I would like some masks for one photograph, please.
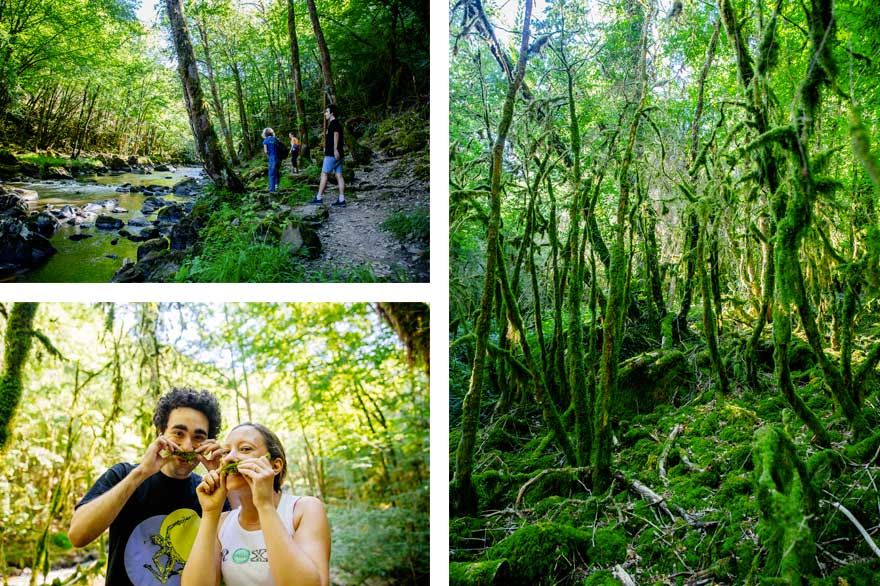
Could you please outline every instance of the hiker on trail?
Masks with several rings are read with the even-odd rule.
[[[331,205],[338,207],[346,207],[344,192],[345,188],[343,177],[343,168],[342,164],[344,155],[343,146],[343,127],[338,119],[339,109],[335,104],[331,104],[324,111],[325,118],[328,122],[325,138],[324,158],[320,180],[319,190],[315,197],[308,203],[315,204],[322,204],[324,192],[326,188],[329,173],[334,172],[337,178],[339,193],[338,200]]]
[[[301,142],[297,139],[293,133],[290,133],[289,136],[291,144],[290,149],[290,155],[291,163],[294,173],[299,173],[298,160],[301,148]]]
[[[181,576],[181,586],[216,586],[222,580],[226,586],[318,585],[329,586],[330,532],[326,513],[320,499],[308,496],[294,496],[281,490],[286,475],[287,463],[284,449],[277,436],[263,425],[254,423],[242,423],[229,433],[223,446],[227,451],[220,471],[211,471],[196,489],[204,513],[189,558]],[[228,492],[238,497],[240,506],[228,512],[220,511]],[[231,465],[235,466],[235,471],[227,470]]]
[[[269,193],[274,193],[280,181],[280,168],[284,157],[277,156],[280,154],[279,149],[280,142],[276,137],[272,128],[265,128],[262,134],[264,139],[263,144],[264,151],[268,156],[269,186]]]
[[[158,401],[152,419],[159,436],[149,445],[139,464],[117,463],[103,474],[76,505],[69,531],[69,539],[74,546],[83,547],[96,539],[109,527],[109,552],[105,583],[114,586],[161,586],[181,571],[190,553],[191,537],[199,525],[202,510],[195,490],[202,479],[192,471],[200,462],[209,470],[219,468],[222,449],[215,439],[221,426],[221,412],[216,398],[208,392],[175,387]]]

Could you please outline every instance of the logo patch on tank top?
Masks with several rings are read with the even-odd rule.
[[[246,563],[250,558],[250,551],[244,548],[240,548],[235,550],[232,556],[232,560],[236,563],[241,564]]]

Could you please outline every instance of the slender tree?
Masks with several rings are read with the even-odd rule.
[[[478,425],[488,338],[496,280],[496,263],[500,261],[498,247],[500,227],[502,159],[508,133],[512,120],[516,97],[525,74],[528,57],[528,44],[531,22],[532,0],[525,0],[523,29],[516,71],[508,87],[496,138],[492,152],[490,213],[488,225],[485,273],[479,314],[476,326],[476,342],[469,386],[462,408],[462,436],[457,449],[455,469],[450,495],[450,506],[455,512],[464,513],[475,510],[477,503],[472,478],[474,453]]]
[[[294,0],[288,0],[287,5],[288,16],[287,20],[291,57],[291,77],[294,83],[293,95],[296,111],[297,126],[302,148],[301,157],[307,160],[310,156],[310,149],[308,139],[308,129],[303,98],[303,89],[298,40],[296,30],[295,7]]]
[[[223,156],[216,134],[210,121],[199,79],[199,72],[185,18],[182,0],[165,0],[178,62],[178,70],[192,129],[199,154],[201,155],[207,174],[214,182],[237,193],[245,191],[243,183]]]
[[[319,20],[316,6],[314,0],[307,0],[308,11],[314,32],[320,57],[320,64],[324,82],[324,97],[327,104],[336,104],[337,100],[337,94],[333,80],[330,55],[322,29]]]

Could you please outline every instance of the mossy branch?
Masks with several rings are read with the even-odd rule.
[[[789,150],[797,148],[797,135],[794,127],[787,125],[783,125],[771,129],[760,135],[750,143],[738,149],[739,156],[751,152],[775,142]]]
[[[33,331],[33,335],[43,346],[49,354],[59,360],[63,361],[66,359],[63,355],[53,344],[46,334],[38,330]]]

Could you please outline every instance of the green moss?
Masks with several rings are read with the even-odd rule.
[[[614,577],[611,571],[607,570],[600,570],[587,577],[583,586],[619,586],[620,582]]]
[[[730,475],[725,478],[720,487],[717,494],[717,498],[719,502],[725,502],[738,495],[744,495],[751,494],[754,488],[753,480],[749,476],[743,475]]]
[[[575,567],[585,564],[590,546],[590,534],[566,525],[547,523],[539,523],[524,526],[502,541],[492,546],[487,552],[487,559],[508,559],[514,580],[510,583],[525,584],[555,584]]]
[[[495,584],[504,584],[510,579],[509,572],[509,565],[505,559],[474,562],[463,562],[459,563],[453,562],[449,564],[449,585],[454,586],[489,586]]]
[[[806,466],[799,460],[791,441],[781,429],[765,426],[756,431],[753,451],[758,503],[763,517],[758,525],[758,534],[768,553],[764,570],[767,575],[779,576],[787,580],[789,584],[801,584],[802,578],[812,574],[815,563],[815,545],[810,524],[814,517],[815,497],[811,486],[807,480]]]
[[[627,539],[623,528],[616,527],[614,528],[602,528],[597,530],[593,539],[594,546],[589,550],[589,558],[592,563],[604,566],[621,563],[626,560],[627,548],[626,550]]]

